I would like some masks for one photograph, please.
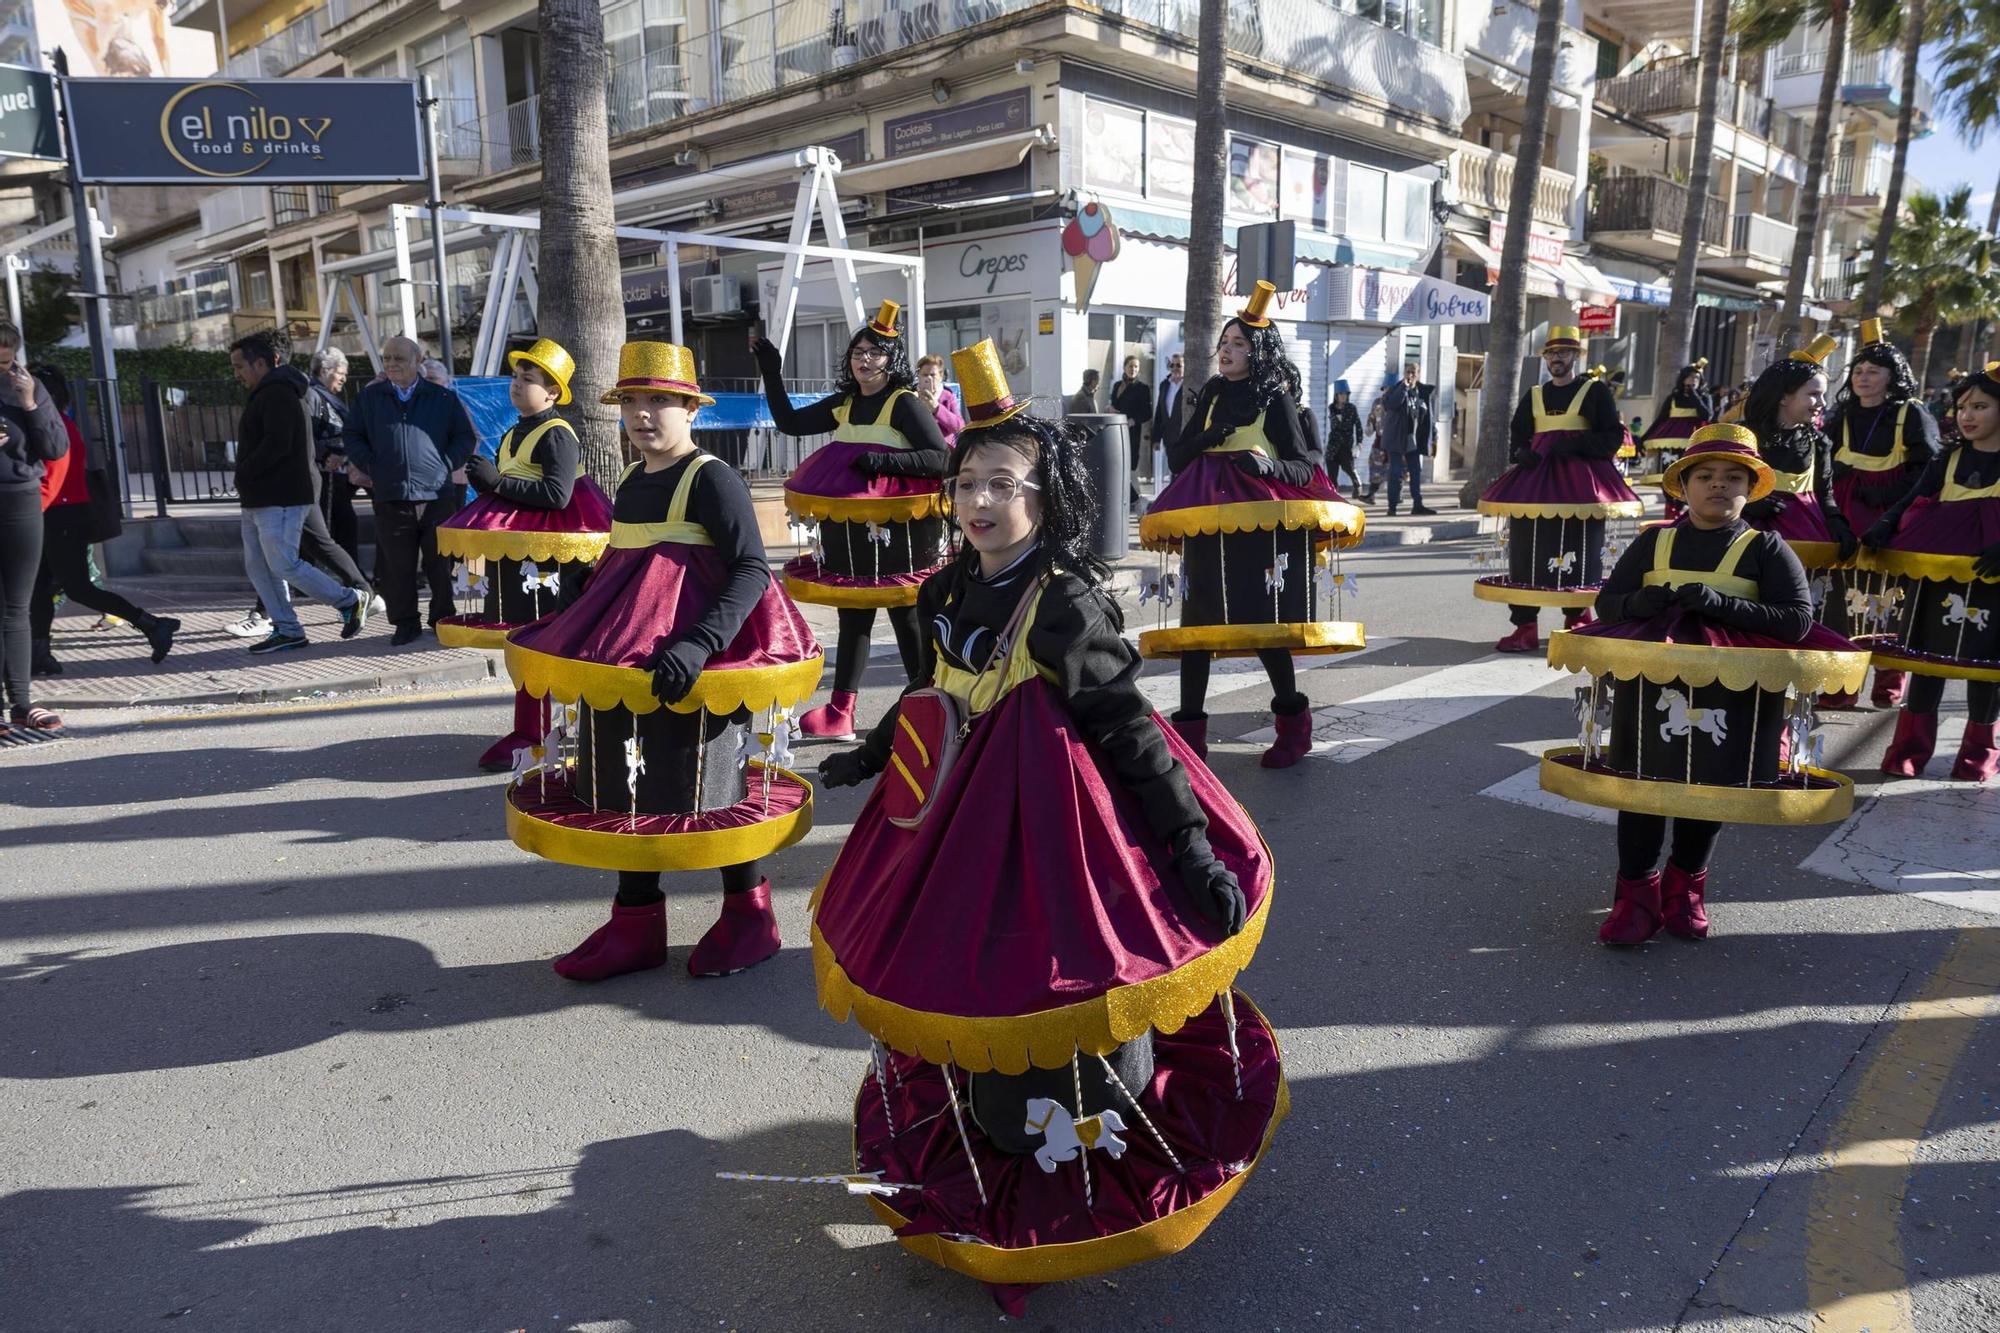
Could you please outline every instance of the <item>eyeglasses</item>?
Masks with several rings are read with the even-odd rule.
[[[1026,491],[1038,491],[1042,488],[1037,483],[1007,474],[1001,474],[988,478],[972,480],[958,479],[947,484],[946,493],[956,507],[970,508],[985,496],[994,506],[1005,506],[1012,503]]]
[[[885,361],[889,359],[889,350],[878,347],[856,347],[850,353],[850,359],[858,361]]]

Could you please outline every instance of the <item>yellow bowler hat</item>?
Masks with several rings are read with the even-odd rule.
[[[958,381],[966,422],[965,431],[992,427],[1011,419],[1029,408],[1029,400],[1016,398],[1011,391],[996,347],[991,339],[985,339],[971,347],[955,350],[951,356],[955,376]]]
[[[570,384],[575,368],[573,357],[561,345],[550,339],[539,339],[527,349],[509,352],[506,359],[511,368],[524,362],[535,366],[553,381],[557,390],[556,405],[568,405],[572,398]]]
[[[660,391],[689,397],[704,405],[713,405],[716,400],[700,390],[692,351],[683,346],[662,342],[637,341],[625,343],[620,350],[617,382],[599,400],[610,405],[622,402],[627,393],[642,391]]]
[[[1790,359],[1809,362],[1823,368],[1828,358],[1838,346],[1837,338],[1829,334],[1819,334],[1807,346],[1790,353]]]
[[[1584,346],[1580,326],[1552,326],[1547,339],[1542,350],[1544,354],[1553,350],[1581,350]]]
[[[1700,427],[1691,438],[1687,450],[1663,471],[1662,485],[1668,495],[1677,500],[1683,497],[1681,480],[1684,473],[1700,462],[1720,459],[1745,467],[1753,473],[1755,480],[1748,498],[1753,501],[1767,497],[1775,487],[1775,475],[1772,468],[1760,455],[1755,434],[1746,427],[1722,422]]]

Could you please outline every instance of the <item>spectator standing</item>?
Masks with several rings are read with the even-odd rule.
[[[1348,380],[1340,379],[1335,381],[1334,394],[1328,405],[1326,443],[1327,465],[1331,480],[1337,485],[1343,472],[1349,479],[1356,494],[1360,494],[1361,484],[1355,469],[1355,453],[1362,439],[1362,425],[1358,412],[1351,399],[1351,388]]]
[[[1125,417],[1128,425],[1129,481],[1129,501],[1136,508],[1140,501],[1138,481],[1143,450],[1144,429],[1153,418],[1154,408],[1152,385],[1140,378],[1140,357],[1128,354],[1121,365],[1122,377],[1113,387],[1110,397],[1111,408]]]
[[[915,372],[914,388],[919,397],[936,417],[940,432],[947,446],[954,445],[965,423],[962,407],[957,398],[944,382],[944,358],[931,353],[918,360]]]
[[[1153,443],[1156,449],[1170,450],[1181,436],[1185,365],[1183,354],[1177,352],[1170,355],[1168,362],[1168,377],[1161,382],[1157,393],[1152,432]],[[1163,485],[1166,478],[1160,477],[1155,481]]]
[[[1382,409],[1382,449],[1387,456],[1389,473],[1388,515],[1397,515],[1404,475],[1408,474],[1413,516],[1427,516],[1437,512],[1423,505],[1421,494],[1422,459],[1433,449],[1433,424],[1430,406],[1432,387],[1420,383],[1418,364],[1408,361],[1402,378],[1388,387],[1378,401]]]
[[[311,401],[315,456],[320,476],[320,513],[332,541],[354,562],[359,562],[358,518],[354,504],[355,488],[347,476],[343,437],[347,407],[340,395],[349,374],[348,358],[339,348],[329,346],[314,353],[311,364],[313,397]]]
[[[394,629],[392,644],[400,647],[420,638],[422,623],[417,604],[416,577],[420,567],[430,589],[429,625],[456,614],[449,561],[437,553],[436,527],[459,508],[460,490],[453,482],[477,448],[477,435],[466,407],[454,392],[420,377],[421,350],[413,340],[398,336],[382,345],[384,379],[365,387],[348,416],[344,432],[350,480],[372,491],[381,588]]]
[[[1097,394],[1101,378],[1098,370],[1092,368],[1084,370],[1080,389],[1068,401],[1066,412],[1071,415],[1098,413]]]
[[[20,358],[21,334],[14,325],[0,320],[0,689],[6,696],[10,726],[43,731],[60,729],[61,718],[32,702],[32,633],[30,602],[40,564],[43,541],[43,480],[49,463],[66,457],[69,437],[55,407]]]

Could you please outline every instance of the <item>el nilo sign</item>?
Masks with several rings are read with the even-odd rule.
[[[415,81],[386,79],[196,80],[114,78],[66,80],[75,153],[82,179],[100,183],[173,184],[238,182],[248,184],[417,181],[427,179],[426,134]]]

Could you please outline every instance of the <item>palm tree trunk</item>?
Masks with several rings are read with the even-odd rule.
[[[1690,360],[1696,300],[1695,288],[1699,254],[1710,198],[1710,185],[1714,168],[1713,156],[1730,5],[1729,0],[1708,0],[1703,18],[1702,45],[1698,81],[1698,120],[1673,282],[1673,299],[1667,311],[1657,348],[1654,385],[1673,385],[1678,368]],[[1723,224],[1730,225],[1726,208]]]
[[[1519,387],[1527,296],[1525,285],[1534,195],[1544,158],[1553,81],[1564,0],[1538,0],[1537,23],[1520,138],[1510,190],[1507,227],[1492,304],[1491,335],[1485,359],[1478,436],[1469,474],[1460,491],[1460,503],[1470,507],[1506,466],[1511,449],[1510,428]]]
[[[1839,93],[1847,51],[1849,10],[1847,0],[1834,0],[1829,6],[1826,62],[1819,91],[1806,168],[1806,178],[1801,191],[1793,253],[1787,278],[1776,338],[1778,353],[1783,354],[1797,347],[1803,319],[1804,291],[1807,275],[1819,253],[1819,239],[1824,186],[1833,139]],[[1827,275],[1820,273],[1818,287],[1823,298]]]
[[[1934,303],[1927,298],[1916,306],[1915,314],[1912,367],[1915,380],[1921,391],[1927,385],[1927,372],[1933,349],[1937,325]]]
[[[1927,0],[1910,0],[1906,13],[1902,44],[1901,96],[1893,161],[1882,212],[1873,241],[1873,255],[1885,256],[1898,221],[1910,141],[1912,136],[1919,62],[1923,34],[1927,20]],[[1874,315],[1880,305],[1887,271],[1885,264],[1875,263],[1871,267],[1862,302],[1864,314]]]
[[[609,495],[622,468],[616,408],[599,404],[600,394],[615,380],[617,356],[625,325],[610,181],[606,95],[608,68],[599,0],[539,0],[539,34],[544,67],[561,74],[546,81],[540,95],[542,185],[537,324],[539,334],[559,342],[575,359],[570,417],[580,436],[584,469]]]
[[[1987,230],[1988,234],[2000,234],[2000,182],[1997,182],[1990,209]]]
[[[1182,336],[1186,383],[1197,391],[1182,394],[1183,414],[1191,414],[1200,387],[1215,373],[1215,345],[1220,333],[1227,179],[1225,112],[1226,47],[1228,7],[1226,0],[1200,0],[1194,157],[1194,192],[1191,204],[1190,252]]]

